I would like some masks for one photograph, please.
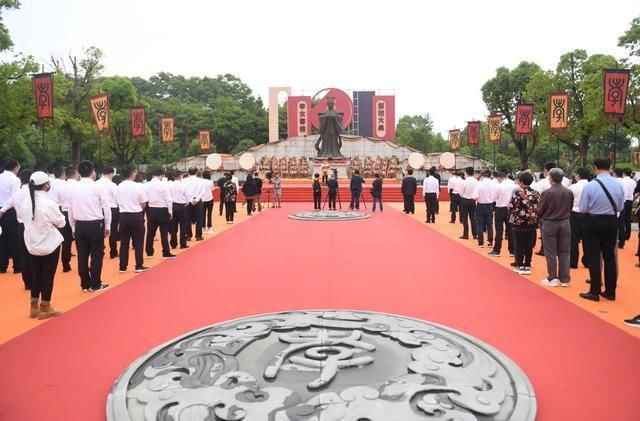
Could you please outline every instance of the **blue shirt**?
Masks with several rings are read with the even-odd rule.
[[[616,215],[616,214],[602,187],[594,179],[584,187],[581,195],[579,204],[580,212],[584,214],[599,215]],[[624,191],[621,183],[612,177],[607,172],[597,175],[597,179],[601,181],[607,189],[617,207],[618,213],[622,210],[624,202]]]

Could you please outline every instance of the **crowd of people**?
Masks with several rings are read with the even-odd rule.
[[[214,184],[211,173],[192,167],[187,172],[175,171],[168,174],[161,168],[155,169],[144,177],[133,167],[122,168],[117,174],[113,167],[104,167],[99,178],[91,161],[82,161],[76,166],[54,169],[53,174],[21,168],[17,160],[8,160],[0,174],[0,273],[6,273],[12,261],[13,274],[21,274],[25,289],[31,291],[30,318],[46,319],[60,314],[51,304],[55,275],[60,261],[64,273],[72,270],[71,261],[75,247],[80,288],[85,294],[103,291],[110,286],[102,279],[102,269],[107,247],[110,259],[118,259],[120,274],[129,271],[129,251],[133,248],[134,261],[133,272],[140,273],[150,269],[144,262],[144,256],[153,257],[156,252],[154,242],[159,234],[161,258],[172,259],[176,257],[171,250],[188,248],[190,240],[203,241],[205,235],[214,233],[212,221]],[[231,173],[226,173],[215,182],[221,192],[219,215],[225,211],[226,222],[233,225],[237,197],[240,190],[238,179]],[[242,188],[248,215],[261,210],[262,179],[257,174],[248,176]]]
[[[546,257],[547,275],[540,283],[549,287],[568,287],[571,282],[571,269],[577,269],[580,261],[589,271],[589,290],[578,295],[585,300],[598,301],[602,298],[615,301],[618,276],[618,250],[624,248],[632,233],[631,225],[634,200],[640,199],[640,181],[636,181],[630,169],[611,169],[612,163],[608,158],[597,158],[593,164],[593,172],[585,168],[577,169],[572,181],[552,161],[546,164],[537,181],[530,170],[524,170],[510,177],[504,172],[485,170],[478,173],[471,166],[449,178],[447,185],[450,196],[450,223],[455,224],[458,216],[462,229],[461,240],[475,239],[479,248],[489,247],[489,256],[498,257],[503,253],[503,241],[513,262],[514,271],[521,275],[531,275],[532,256],[540,234],[540,249],[536,254]],[[440,181],[435,168],[431,168],[422,185],[426,209],[426,223],[434,223],[439,209]],[[404,196],[404,213],[415,214],[414,197],[417,191],[417,182],[410,168],[400,187]],[[624,321],[628,325],[640,328],[640,315]],[[635,254],[639,260],[634,266],[640,268],[640,243]]]

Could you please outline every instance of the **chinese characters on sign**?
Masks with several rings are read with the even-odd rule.
[[[109,129],[110,125],[110,117],[109,110],[110,112],[109,96],[106,94],[101,94],[92,97],[89,99],[91,110],[95,120],[98,132],[102,134],[104,132]]]
[[[467,129],[468,145],[478,145],[479,143],[481,127],[481,123],[478,121],[471,121],[473,122],[468,122]]]
[[[33,75],[33,89],[36,102],[37,113],[38,119],[53,119],[53,75],[50,73],[42,73],[40,74]]]
[[[451,148],[454,152],[455,151],[459,150],[460,146],[461,131],[458,129],[454,129],[456,130],[450,130],[449,133],[449,137]]]
[[[567,93],[563,92],[558,92],[549,94],[549,128],[552,133],[563,131],[569,128],[569,97]]]
[[[375,117],[376,121],[375,125],[376,131],[376,137],[381,138],[385,137],[386,131],[386,102],[382,100],[377,100],[375,107],[376,113]]]
[[[162,142],[169,143],[174,141],[174,118],[171,116],[166,116],[161,119],[161,136]]]
[[[130,113],[130,122],[131,136],[135,138],[136,137],[141,137],[145,136],[145,128],[146,124],[145,111],[144,107],[132,107],[129,109]]]
[[[305,101],[299,101],[297,105],[298,132],[298,135],[302,136],[306,136],[309,132],[308,127],[309,122],[307,105]]]
[[[604,70],[604,114],[608,117],[620,118],[624,116],[626,103],[629,79],[629,70],[619,69]]]
[[[502,123],[502,115],[491,115],[488,122],[489,128],[489,141],[492,142],[496,142],[496,143],[501,141]]]
[[[521,104],[517,106],[516,113],[516,134],[524,135],[528,135],[532,133],[533,121],[533,109],[534,109],[532,104]]]
[[[199,136],[200,150],[203,151],[208,151],[211,147],[210,132],[205,130],[201,130],[200,132],[199,130]]]

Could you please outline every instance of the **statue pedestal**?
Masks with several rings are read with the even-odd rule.
[[[330,176],[335,168],[338,172],[338,178],[347,178],[347,169],[350,163],[350,158],[321,158],[317,157],[311,159],[310,169],[312,173],[312,178],[315,173],[321,174],[319,175],[322,176],[322,167],[326,162],[330,166],[329,175]]]

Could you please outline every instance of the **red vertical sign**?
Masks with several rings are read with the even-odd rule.
[[[516,134],[524,135],[528,135],[532,133],[533,113],[533,104],[521,104],[517,106],[516,113]]]
[[[395,140],[395,96],[373,96],[372,103],[373,108],[372,113],[373,134],[375,138],[386,140]]]
[[[53,73],[41,73],[33,75],[33,79],[32,79],[34,95],[36,103],[38,119],[53,119]]]
[[[144,107],[132,107],[129,109],[130,117],[130,125],[131,133],[132,137],[143,137],[145,134],[145,128],[146,124],[145,111]]]
[[[307,96],[289,96],[287,100],[287,129],[289,138],[300,136],[310,135],[312,127],[310,118],[311,108],[311,97]]]

